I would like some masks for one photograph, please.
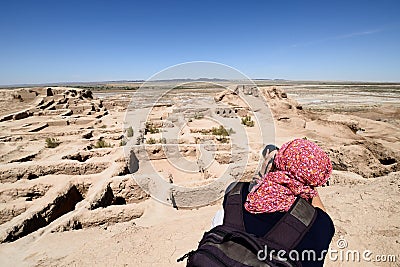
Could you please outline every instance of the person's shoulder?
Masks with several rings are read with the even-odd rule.
[[[329,215],[320,208],[315,208],[316,212],[317,212],[317,216],[312,226],[306,234],[303,239],[296,248],[298,251],[302,251],[306,249],[312,249],[318,253],[324,250],[328,250],[330,244],[334,234],[335,230],[333,222]],[[322,265],[316,265],[321,267]],[[306,266],[311,266],[309,265],[303,265]]]
[[[317,217],[315,222],[313,224],[319,228],[324,229],[324,232],[329,233],[332,238],[335,232],[335,227],[332,219],[329,215],[328,213],[317,207],[316,206]]]

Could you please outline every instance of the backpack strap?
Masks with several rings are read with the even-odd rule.
[[[295,201],[289,210],[273,227],[262,239],[268,244],[272,245],[276,249],[283,249],[287,251],[294,249],[313,225],[317,215],[315,208],[307,201],[301,197],[297,197]],[[223,224],[238,230],[246,232],[243,216],[243,187],[247,188],[249,184],[248,182],[237,182],[229,185],[226,191],[223,207],[224,207],[224,215]]]
[[[223,207],[224,207],[224,215],[223,224],[227,226],[232,227],[238,230],[245,231],[243,216],[242,190],[244,186],[248,186],[249,182],[236,182],[238,183],[233,183],[229,185],[226,191]]]
[[[272,244],[276,249],[283,249],[288,251],[294,249],[302,239],[309,230],[313,224],[316,218],[317,213],[314,207],[307,201],[301,197],[297,197],[295,201],[289,210],[274,226],[262,239],[268,244]]]

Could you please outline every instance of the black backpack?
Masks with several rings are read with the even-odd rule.
[[[182,261],[187,258],[187,266],[205,267],[222,266],[230,266],[241,267],[245,266],[276,267],[284,266],[288,267],[297,266],[302,266],[299,260],[291,260],[288,253],[296,247],[310,228],[315,220],[317,214],[315,208],[304,199],[298,197],[290,209],[274,226],[265,236],[260,237],[247,233],[245,229],[243,217],[242,188],[250,183],[239,182],[227,193],[224,208],[224,219],[223,224],[215,227],[204,234],[198,246],[197,250],[189,252],[176,261]],[[277,251],[283,250],[280,255]]]

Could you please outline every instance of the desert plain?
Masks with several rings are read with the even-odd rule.
[[[329,184],[319,189],[320,195],[334,223],[336,231],[330,248],[340,250],[337,242],[345,240],[347,246],[341,250],[371,251],[375,255],[393,256],[391,262],[337,260],[326,257],[325,266],[400,266],[400,260],[400,85],[379,83],[299,82],[256,80],[252,86],[235,81],[185,83],[164,94],[159,93],[169,82],[161,82],[152,87],[139,89],[142,83],[65,85],[0,89],[0,266],[184,266],[183,262],[177,263],[178,258],[196,247],[205,230],[209,230],[214,213],[221,208],[223,189],[230,179],[248,181],[256,174],[261,159],[260,150],[270,141],[279,146],[293,138],[306,138],[319,144],[330,156],[334,169]]]

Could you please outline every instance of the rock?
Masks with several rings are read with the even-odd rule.
[[[18,120],[26,118],[33,115],[33,113],[28,112],[30,111],[24,110],[26,111],[22,111],[17,113],[13,115],[13,120]]]
[[[35,127],[30,129],[30,130],[27,131],[30,132],[37,132],[49,126],[47,123],[43,123]]]
[[[49,121],[46,123],[50,126],[65,126],[69,125],[69,121],[65,119],[63,120],[57,120]]]
[[[36,212],[29,212],[22,218],[18,217],[18,222],[10,221],[10,224],[6,225],[5,230],[1,232],[0,239],[0,243],[9,242],[16,240],[33,232],[47,225],[61,216],[75,209],[75,205],[83,199],[82,195],[78,190],[75,185],[70,185],[67,189],[57,195],[57,197]]]
[[[123,198],[126,203],[136,203],[144,200],[150,197],[145,191],[143,191],[141,187],[137,184],[133,178],[129,175],[130,176],[120,177],[114,177],[111,184],[110,185],[113,191],[115,198]]]
[[[0,204],[2,206],[0,210],[0,225],[9,221],[15,217],[21,214],[26,211],[27,207],[28,206],[26,202],[20,202],[16,204],[13,204],[10,208],[10,205],[6,206],[7,205],[2,205]]]
[[[53,100],[55,99],[50,99],[48,102],[43,104],[38,107],[39,108],[43,110],[44,109],[46,109],[52,105],[53,105],[55,101]]]
[[[231,93],[231,91],[227,90],[224,91],[216,95],[214,98],[215,101],[218,102],[222,101],[223,98],[227,95]]]
[[[284,120],[288,120],[291,118],[287,117],[280,117],[279,116],[278,121]]]
[[[79,161],[80,162],[84,162],[88,159],[92,157],[91,156],[88,152],[78,152],[78,153],[71,155],[63,156],[62,159],[75,160]]]
[[[85,98],[93,99],[92,91],[90,90],[82,90],[81,93],[82,97]]]
[[[96,194],[90,204],[90,208],[89,209],[93,210],[98,208],[101,207],[106,207],[112,204],[114,200],[114,195],[109,183],[102,191],[101,191]]]
[[[9,114],[11,115],[6,115],[0,118],[0,122],[11,120],[13,119],[14,114]]]
[[[215,154],[215,160],[220,164],[228,164],[233,163],[232,158],[230,153],[220,152],[219,152]]]
[[[123,133],[122,135],[115,135],[111,136],[111,139],[114,140],[120,140],[124,138],[124,137]]]
[[[35,156],[39,153],[33,153],[31,154],[25,155],[16,159],[11,160],[10,163],[15,162],[23,162],[30,161],[35,158]]]
[[[47,91],[47,96],[53,96],[54,95],[52,89],[51,88],[47,88],[46,93]]]
[[[33,177],[38,177],[46,175],[55,174],[79,175],[99,173],[106,169],[110,164],[109,162],[83,163],[72,163],[60,162],[62,163],[43,164],[45,163],[25,166],[23,166],[16,168],[12,166],[0,166],[0,183],[9,182],[14,182],[20,179],[27,178],[25,174],[29,174]]]
[[[89,139],[93,137],[93,131],[91,130],[82,134],[82,138],[87,139]]]
[[[69,109],[64,112],[65,113],[60,114],[60,116],[71,116],[73,113],[74,112],[70,109]]]
[[[102,226],[104,230],[108,228],[107,227],[116,223],[127,222],[138,218],[142,216],[144,212],[144,208],[143,205],[137,204],[128,204],[130,205],[116,206],[109,206],[105,208],[92,210],[86,213],[83,213],[75,216],[65,223],[56,227],[52,232],[60,232],[79,229],[83,229],[88,228]],[[132,224],[135,225],[134,221]]]

